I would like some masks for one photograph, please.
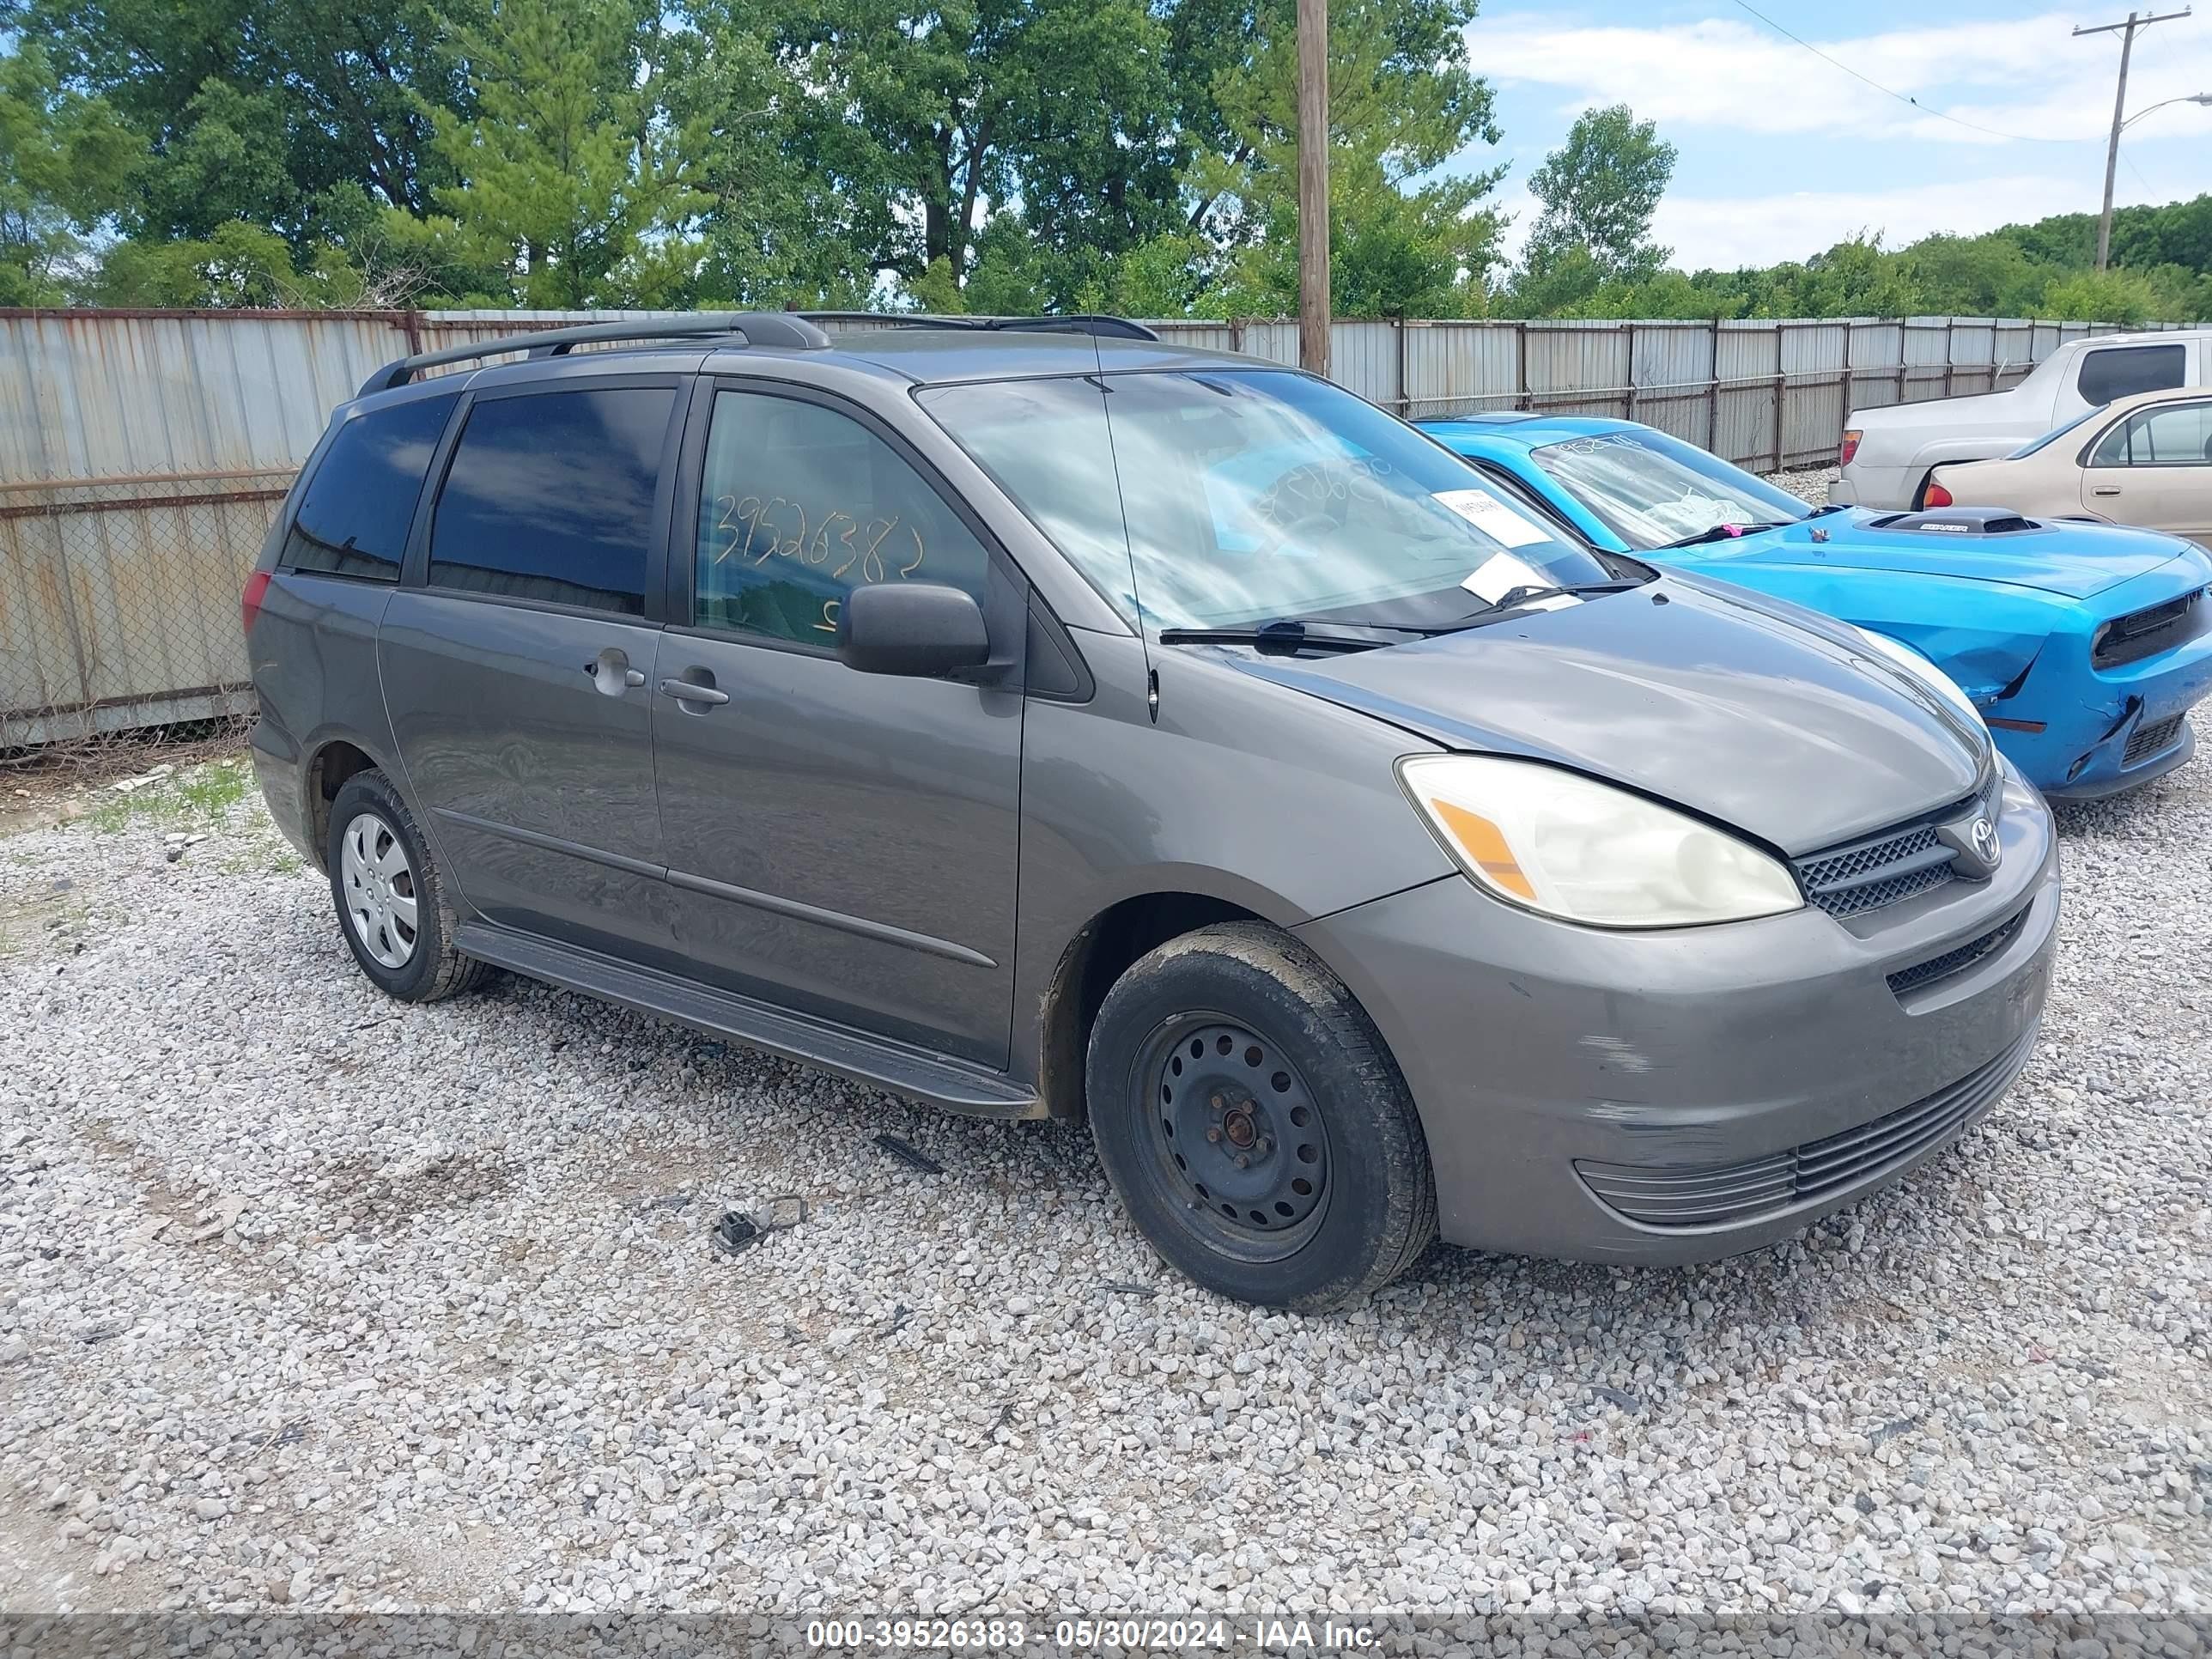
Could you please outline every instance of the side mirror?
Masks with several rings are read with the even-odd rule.
[[[838,657],[849,667],[861,672],[910,677],[934,677],[985,666],[990,659],[990,642],[983,613],[975,599],[961,589],[939,583],[898,581],[860,586],[853,590],[840,605],[836,639]]]

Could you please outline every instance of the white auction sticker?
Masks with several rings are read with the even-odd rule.
[[[1518,547],[1553,539],[1550,532],[1486,489],[1474,487],[1434,493],[1435,500],[1507,548]]]
[[[1552,580],[1511,554],[1497,554],[1462,580],[1460,586],[1470,593],[1493,605],[1516,588],[1552,586]],[[1565,594],[1553,594],[1526,602],[1520,609],[1541,610],[1567,608],[1581,602],[1576,597]]]

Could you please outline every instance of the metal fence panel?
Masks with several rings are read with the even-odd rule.
[[[251,706],[236,608],[239,592],[290,479],[322,432],[330,412],[384,362],[407,354],[582,321],[678,316],[682,313],[0,311],[0,750],[67,737],[243,711]],[[1332,328],[1332,369],[1341,384],[1412,419],[1518,407],[1644,420],[1748,466],[1793,465],[1828,459],[1848,410],[2012,385],[2060,344],[2102,327],[2007,318],[1774,321],[1340,320]],[[1154,325],[1169,341],[1294,364],[1299,355],[1295,320],[1173,321]]]

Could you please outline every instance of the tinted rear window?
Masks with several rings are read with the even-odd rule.
[[[459,395],[455,393],[413,400],[356,415],[342,427],[307,484],[285,546],[282,563],[291,569],[389,581],[398,580],[411,520],[430,460]]]
[[[434,585],[632,614],[641,613],[660,459],[675,395],[674,389],[626,387],[532,394],[481,401],[471,410],[441,492],[431,530],[429,580]]]
[[[2077,384],[2081,394],[2089,404],[2100,405],[2141,392],[2180,387],[2185,382],[2185,348],[2179,344],[2093,349],[2083,355]]]

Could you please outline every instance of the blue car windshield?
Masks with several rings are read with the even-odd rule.
[[[2069,421],[2035,439],[2010,453],[2004,459],[2017,459],[2031,456],[2081,425],[2107,413],[2106,406],[2100,405],[2088,410]]]
[[[1156,629],[1241,627],[1291,617],[1378,626],[1427,626],[1456,622],[1516,589],[1605,582],[1617,573],[1571,532],[1393,416],[1331,384],[1286,370],[1139,371],[946,386],[920,392],[919,403],[990,474],[1036,526],[1133,624]]]
[[[1719,527],[1791,522],[1808,516],[1812,509],[1796,497],[1711,453],[1660,432],[1648,429],[1601,432],[1538,447],[1531,454],[1542,471],[1635,550],[1660,549]]]

